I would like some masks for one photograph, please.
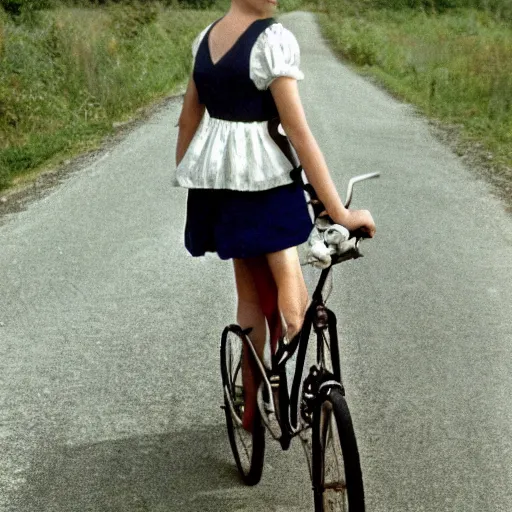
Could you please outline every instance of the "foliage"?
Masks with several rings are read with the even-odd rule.
[[[280,0],[279,3],[279,11],[282,12],[287,12],[301,9],[303,7],[304,1],[302,0]]]
[[[157,3],[167,6],[173,6],[178,5],[183,8],[202,9],[208,9],[216,6],[216,0],[154,0],[150,1],[138,0],[0,0],[0,6],[7,12],[15,16],[22,14],[23,12],[34,11],[64,6],[71,7],[91,7],[118,4],[124,6],[130,5],[147,6]]]
[[[361,15],[368,11],[381,10],[404,10],[408,11],[412,9],[429,14],[437,14],[463,8],[473,8],[491,14],[494,19],[512,21],[512,0],[359,0],[355,2],[346,0],[315,0],[316,10],[330,14]]]
[[[462,10],[435,16],[411,10],[397,11],[368,11],[362,16],[343,16],[339,14],[321,15],[325,35],[342,55],[362,68],[366,72],[377,77],[407,100],[419,106],[429,115],[450,123],[463,125],[467,137],[481,140],[507,165],[512,165],[512,32],[507,24],[497,22],[487,13],[475,10]]]
[[[179,0],[179,3],[186,7],[200,9],[207,9],[213,7],[215,3],[215,0]]]
[[[162,0],[158,1],[124,0],[0,0],[0,189],[10,183],[15,176],[40,165],[57,154],[66,154],[86,147],[111,130],[113,121],[125,119],[140,107],[165,94],[185,79],[190,70],[190,43],[198,31],[229,8],[230,0]],[[481,138],[506,161],[512,161],[512,39],[510,25],[496,20],[512,20],[512,0],[357,0],[280,0],[280,12],[308,8],[324,14],[321,20],[326,35],[344,56],[381,80],[408,100],[419,105],[429,114],[456,123],[464,123],[468,135]],[[184,10],[185,5],[197,7],[214,6],[216,10]],[[461,5],[470,5],[478,9],[456,9]]]
[[[56,6],[55,0],[0,0],[0,6],[7,12],[13,15],[20,15],[24,11],[36,11],[38,10],[52,8]]]
[[[190,47],[193,37],[220,13],[175,9],[165,9],[159,4],[148,6],[133,4],[129,6],[113,5],[100,9],[73,8],[42,12],[37,26],[15,23],[4,17],[0,17],[0,187],[5,187],[17,176],[40,165],[57,154],[64,154],[88,147],[112,129],[113,122],[127,119],[139,108],[170,92],[187,77],[190,71],[191,59]]]

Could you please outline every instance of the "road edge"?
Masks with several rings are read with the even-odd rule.
[[[131,133],[155,115],[164,110],[172,103],[181,101],[185,91],[186,83],[178,87],[170,94],[148,105],[137,110],[131,119],[115,126],[115,131],[102,139],[94,149],[78,154],[67,159],[63,163],[52,166],[44,166],[39,170],[34,172],[33,176],[21,185],[15,186],[0,192],[0,220],[7,215],[22,211],[32,202],[45,196],[66,179],[76,172],[80,171],[89,166],[96,160],[100,158],[123,140]]]

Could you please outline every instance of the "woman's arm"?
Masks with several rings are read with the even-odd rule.
[[[287,77],[279,77],[271,83],[270,88],[280,116],[281,123],[290,141],[294,147],[308,179],[333,221],[346,227],[351,231],[362,227],[372,237],[375,232],[375,225],[370,213],[366,210],[348,210],[344,206],[332,180],[323,155],[308,125],[300,98],[296,79]]]
[[[180,163],[187,150],[190,143],[202,119],[205,110],[205,106],[199,102],[199,96],[193,78],[190,78],[184,98],[182,110],[178,122],[179,129],[176,150],[176,166]]]

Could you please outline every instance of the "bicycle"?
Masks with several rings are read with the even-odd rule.
[[[362,256],[358,246],[365,233],[352,233],[343,250],[332,253],[330,263],[321,272],[300,332],[288,343],[280,341],[269,365],[260,360],[248,336],[250,329],[244,330],[239,325],[229,325],[224,329],[221,340],[221,369],[224,397],[224,405],[229,441],[239,473],[246,484],[255,486],[260,480],[264,465],[265,430],[287,450],[292,438],[298,436],[305,451],[313,487],[315,512],[336,511],[365,512],[363,480],[357,443],[341,377],[336,315],[325,306],[329,293],[325,289],[335,264]],[[243,346],[250,351],[252,362],[261,374],[262,381],[257,392],[258,406],[252,432],[248,432],[241,426],[244,404],[241,369]],[[310,367],[308,375],[303,379],[306,357],[312,329],[316,338],[316,363]],[[318,217],[323,208],[311,186],[306,183],[305,188],[309,195],[316,217],[324,226],[333,222],[327,217]],[[348,184],[346,207],[350,205],[355,182],[377,177],[378,172],[352,178]],[[287,362],[296,357],[295,372],[287,373]]]

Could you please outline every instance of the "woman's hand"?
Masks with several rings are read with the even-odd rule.
[[[375,223],[371,214],[368,210],[352,210],[346,209],[343,217],[339,219],[332,216],[333,221],[345,227],[350,231],[354,231],[359,229],[365,232],[371,238],[375,235],[376,229]]]

